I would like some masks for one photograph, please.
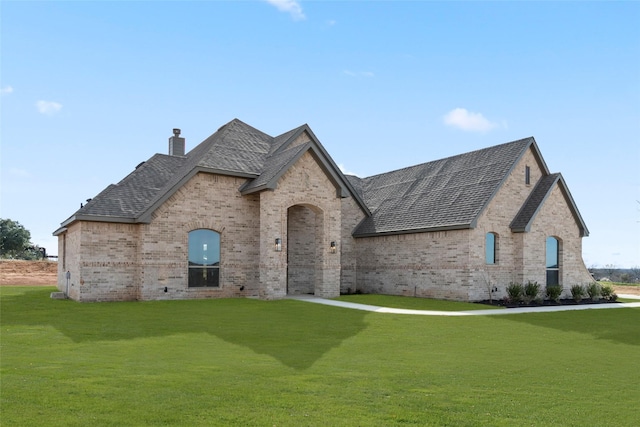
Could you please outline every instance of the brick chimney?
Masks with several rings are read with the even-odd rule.
[[[169,138],[169,155],[174,156],[185,156],[185,138],[180,137],[181,130],[177,128],[174,128],[173,131],[174,136]]]

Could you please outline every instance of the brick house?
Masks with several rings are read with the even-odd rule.
[[[589,233],[561,175],[550,173],[532,137],[366,178],[343,175],[307,124],[273,138],[235,118],[186,154],[185,141],[177,128],[169,141],[169,155],[156,154],[115,185],[110,185],[67,219],[54,234],[59,238],[58,288],[77,301],[108,301],[238,297],[280,298],[294,294],[314,294],[325,298],[353,292],[405,295],[471,301],[503,296],[508,282],[534,280],[542,284],[561,284],[566,288],[592,280],[582,260],[582,238]]]

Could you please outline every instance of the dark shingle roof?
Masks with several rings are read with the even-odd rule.
[[[198,172],[207,172],[249,178],[243,188],[245,192],[259,191],[265,188],[272,188],[277,180],[286,170],[290,164],[306,150],[312,149],[316,156],[322,157],[322,164],[343,191],[348,191],[349,184],[317,140],[306,124],[274,138],[234,118],[184,156],[171,156],[156,154],[117,184],[109,186],[63,223],[63,227],[76,220],[86,220],[120,222],[148,222],[153,211],[174,193],[177,189]],[[305,130],[310,134],[311,142],[289,148],[290,143]],[[368,213],[365,205],[361,203],[362,208]]]
[[[276,188],[279,177],[307,151],[312,154],[343,196],[352,195],[365,214],[365,218],[352,234],[357,237],[376,235],[474,227],[478,217],[527,149],[532,146],[543,171],[543,177],[511,225],[515,232],[528,226],[553,184],[558,180],[578,222],[586,233],[586,228],[560,175],[549,175],[532,137],[366,178],[343,175],[307,125],[301,126],[274,138],[234,118],[184,156],[154,155],[117,184],[109,186],[62,224],[62,228],[77,220],[117,222],[149,222],[154,211],[192,177],[200,171],[247,178],[246,183],[239,188],[242,194]],[[305,131],[310,141],[299,145],[292,144]]]
[[[553,187],[560,177],[559,172],[541,177],[526,201],[510,225],[511,229],[516,232],[521,232],[528,231],[531,222],[535,215],[538,211],[547,197]]]
[[[364,201],[372,212],[371,216],[364,219],[354,232],[354,236],[365,236],[388,233],[411,232],[439,229],[467,228],[473,225],[479,215],[529,146],[534,142],[533,137],[512,142],[374,176],[360,180]]]
[[[156,154],[138,167],[131,173],[117,184],[109,186],[79,210],[84,216],[92,216],[122,218],[135,218],[156,196],[171,179],[176,170],[185,163],[186,159],[181,157]]]
[[[588,236],[589,232],[583,219],[580,214],[564,180],[560,173],[555,173],[541,177],[538,182],[518,213],[516,215],[510,226],[513,232],[528,232],[537,214],[556,184],[558,186],[563,195],[580,231],[581,236]]]
[[[248,182],[240,189],[244,193],[248,193],[260,189],[266,188],[273,179],[276,179],[285,172],[292,159],[298,156],[309,147],[306,145],[300,145],[280,151],[266,159],[263,166],[263,171],[260,176]]]

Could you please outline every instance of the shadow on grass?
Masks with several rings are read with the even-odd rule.
[[[575,332],[590,335],[597,339],[606,340],[617,343],[640,346],[640,310],[632,308],[618,308],[614,309],[571,311],[548,313],[532,313],[503,316],[510,321],[525,323],[541,327],[550,328],[566,332]]]
[[[141,302],[83,303],[66,300],[52,300],[48,297],[53,288],[22,288],[11,291],[3,287],[0,300],[0,322],[5,331],[12,325],[33,326],[51,326],[75,342],[127,340],[193,333],[208,333],[230,343],[248,348],[257,353],[269,355],[290,368],[305,369],[311,366],[328,351],[338,346],[345,340],[356,335],[367,327],[364,319],[366,312],[323,306],[292,300],[264,301],[245,299],[231,299]]]

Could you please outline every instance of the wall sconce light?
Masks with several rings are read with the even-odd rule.
[[[276,252],[281,252],[282,250],[282,239],[280,238],[276,238],[275,241],[275,247],[274,247]]]
[[[330,251],[333,255],[334,254],[337,252],[337,245],[335,241],[332,241],[330,244]]]

